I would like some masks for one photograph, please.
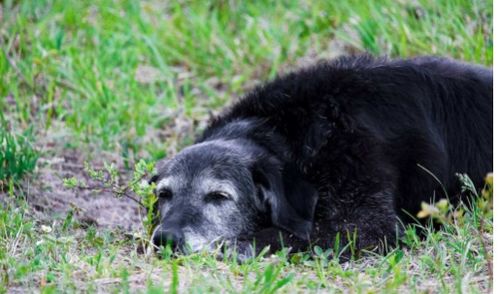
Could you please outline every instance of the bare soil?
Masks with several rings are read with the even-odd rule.
[[[64,215],[72,209],[75,217],[81,222],[102,227],[115,227],[132,231],[140,229],[141,225],[141,207],[134,201],[124,197],[118,198],[109,191],[95,191],[87,189],[70,189],[63,185],[63,178],[75,177],[80,180],[91,181],[84,169],[85,158],[76,151],[66,150],[63,154],[49,158],[43,157],[39,159],[39,168],[36,178],[27,193],[27,201],[33,208],[35,213],[42,219],[59,214]],[[102,166],[102,162],[114,163],[115,165],[120,166],[116,159],[110,156],[100,155],[100,161],[94,160],[91,164],[95,167]]]

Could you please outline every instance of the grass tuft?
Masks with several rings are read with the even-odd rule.
[[[39,154],[31,142],[32,140],[32,129],[29,129],[22,134],[14,134],[8,130],[6,121],[0,116],[0,124],[3,124],[0,128],[0,191],[19,182],[25,175],[31,172],[35,169]]]

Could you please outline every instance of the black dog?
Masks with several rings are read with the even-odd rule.
[[[189,247],[198,250],[219,240],[256,241],[259,248],[268,244],[276,248],[283,244],[301,250],[312,244],[331,247],[338,232],[343,245],[356,234],[356,248],[373,248],[382,242],[393,243],[398,235],[399,220],[408,221],[419,211],[421,202],[445,197],[443,187],[453,203],[460,199],[460,189],[455,173],[467,173],[476,185],[480,185],[484,176],[492,170],[493,143],[492,138],[492,70],[441,58],[424,57],[407,60],[390,60],[361,56],[336,59],[281,77],[252,91],[211,123],[194,146],[185,149],[173,158],[158,165],[158,174],[152,180],[157,183],[160,218],[153,240],[157,246],[169,241],[181,248]]]

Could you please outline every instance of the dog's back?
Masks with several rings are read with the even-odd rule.
[[[337,176],[352,175],[360,170],[355,160],[376,161],[375,165],[388,165],[396,192],[395,206],[413,214],[419,210],[421,201],[427,201],[435,193],[442,197],[442,188],[435,178],[441,180],[451,197],[459,193],[455,172],[467,173],[478,186],[486,173],[492,170],[492,73],[489,69],[441,58],[423,57],[407,60],[388,60],[363,56],[342,58],[286,75],[256,89],[230,108],[210,125],[201,140],[230,122],[249,118],[262,121],[269,131],[284,138],[284,144],[289,145],[290,157],[284,160],[293,160],[308,178],[322,178],[324,184],[331,185]]]

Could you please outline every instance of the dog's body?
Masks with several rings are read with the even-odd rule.
[[[459,199],[460,189],[455,173],[467,173],[476,185],[480,185],[486,173],[492,171],[493,144],[492,139],[492,71],[485,68],[432,57],[392,61],[362,56],[338,59],[287,75],[254,90],[212,122],[196,143],[159,167],[159,175],[154,179],[158,186],[167,187],[171,200],[161,200],[161,222],[155,235],[157,244],[164,244],[161,240],[174,238],[176,242],[188,243],[197,248],[218,238],[249,240],[253,239],[262,246],[283,244],[301,250],[311,243],[330,247],[339,232],[343,243],[356,232],[358,248],[370,248],[383,241],[391,243],[397,238],[399,219],[409,221],[418,211],[422,202],[445,197],[443,189],[454,203]],[[172,175],[186,179],[183,188],[173,188],[168,182]],[[196,203],[188,190],[204,186],[216,186],[201,189]],[[214,190],[218,200],[208,202]],[[281,240],[276,237],[280,230],[286,232]],[[186,208],[201,206],[186,214]],[[172,233],[172,225],[179,233]]]

